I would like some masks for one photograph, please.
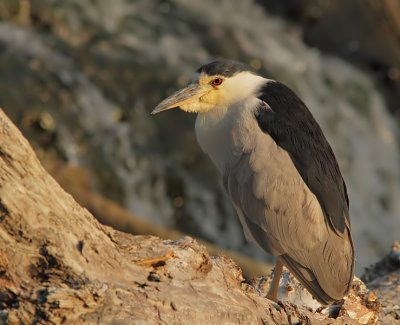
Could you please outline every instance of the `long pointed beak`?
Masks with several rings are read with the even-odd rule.
[[[151,113],[153,115],[158,113],[162,111],[168,110],[174,108],[178,108],[184,105],[189,105],[192,103],[198,102],[200,98],[206,93],[198,84],[191,84],[186,87],[178,91],[172,95],[162,101]]]

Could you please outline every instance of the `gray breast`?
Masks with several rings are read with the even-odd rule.
[[[282,230],[288,223],[296,229],[300,229],[302,224],[315,225],[313,236],[319,238],[311,242],[319,242],[325,224],[322,210],[315,196],[308,188],[297,171],[288,153],[276,144],[274,140],[260,129],[254,115],[257,99],[252,102],[248,102],[247,105],[240,104],[229,107],[218,108],[206,113],[199,114],[196,121],[196,136],[201,147],[208,154],[220,171],[224,179],[224,184],[237,210],[248,239],[256,242],[243,219],[243,214],[265,232],[271,234],[271,241],[274,241],[274,237],[280,237],[283,243],[276,243],[270,253],[275,255],[287,250],[285,243],[293,243],[291,239],[286,239],[288,233]]]
[[[223,106],[215,108],[209,112],[198,114],[195,127],[196,137],[203,151],[208,154],[221,173],[222,175],[225,169],[235,164],[244,152],[248,150],[252,141],[251,137],[254,136],[249,131],[253,128],[254,131],[260,132],[254,117],[254,109],[257,105],[258,99],[254,99],[254,101],[249,102],[245,105],[242,103],[238,103],[229,107]]]
[[[234,107],[229,111],[200,114],[196,122],[196,135],[201,146],[218,167],[223,177],[224,185],[236,209],[248,240],[255,242],[271,254],[284,256],[285,265],[291,269],[303,284],[319,297],[325,292],[329,296],[319,300],[340,299],[348,288],[351,275],[353,249],[348,230],[342,237],[335,234],[328,226],[318,200],[305,183],[293,163],[287,151],[280,147],[269,134],[262,132],[258,125],[251,107],[256,107],[255,103],[246,107]]]

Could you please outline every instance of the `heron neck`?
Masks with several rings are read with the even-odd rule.
[[[245,101],[239,102],[229,106],[225,106],[217,107],[207,112],[198,114],[195,128],[197,140],[204,152],[208,154],[221,173],[222,173],[227,166],[235,163],[245,151],[251,150],[251,144],[255,142],[251,138],[254,130],[257,126],[254,116],[254,111],[258,105],[259,100],[255,97]]]

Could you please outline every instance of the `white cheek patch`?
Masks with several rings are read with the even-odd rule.
[[[226,96],[226,100],[231,103],[238,101],[244,100],[251,97],[254,97],[257,91],[269,80],[257,75],[250,72],[245,71],[237,74],[232,77],[226,79],[223,84]]]

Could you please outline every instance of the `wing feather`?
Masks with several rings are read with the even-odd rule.
[[[257,135],[251,138],[251,145],[246,144],[247,151],[234,164],[226,168],[224,176],[224,185],[237,210],[243,225],[254,241],[274,256],[281,256],[284,263],[312,294],[321,302],[326,304],[342,298],[348,291],[352,280],[354,263],[354,250],[351,238],[347,190],[334,155],[321,130],[304,104],[287,88],[280,84],[272,86],[268,83],[259,97],[272,108],[267,110],[263,104],[255,115],[253,132]],[[291,101],[281,99],[283,91],[294,97]]]
[[[268,82],[260,93],[259,98],[267,103],[271,109],[266,109],[262,104],[255,114],[260,128],[271,136],[279,146],[288,152],[296,168],[306,184],[316,196],[332,229],[339,234],[344,233],[346,227],[350,227],[349,214],[349,203],[346,186],[341,174],[336,158],[321,129],[304,103],[286,86],[278,82]]]
[[[263,161],[269,161],[260,171],[255,171],[249,162],[251,154],[245,154],[237,165],[225,174],[224,181],[225,187],[237,210],[248,238],[255,242],[271,254],[284,257],[283,262],[303,285],[320,301],[325,304],[341,299],[348,290],[351,282],[353,271],[353,248],[349,230],[340,236],[331,229],[324,218],[323,213],[316,198],[307,187],[299,175],[297,177],[298,186],[292,186],[286,181],[296,170],[288,156],[287,163],[275,164],[273,157],[269,156]],[[265,172],[270,174],[269,182],[263,182],[263,195],[260,197],[261,187],[258,181],[266,178],[262,176]],[[275,158],[280,153],[274,152]]]

